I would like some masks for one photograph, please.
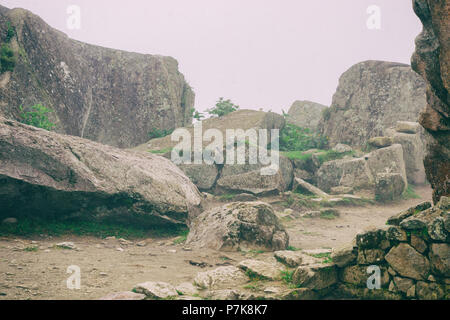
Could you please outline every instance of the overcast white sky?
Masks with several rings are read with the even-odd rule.
[[[276,111],[287,110],[295,100],[309,100],[329,105],[340,75],[352,65],[358,62],[371,59],[409,63],[414,47],[414,40],[421,30],[421,23],[412,11],[412,0],[126,0],[0,0],[0,4],[10,8],[19,7],[29,9],[40,16],[53,27],[66,33],[72,38],[97,45],[142,53],[169,55],[179,60],[180,69],[196,92],[196,107],[201,110],[211,107],[219,97],[230,98],[242,108],[263,109]],[[81,30],[69,30],[67,24],[67,9],[68,5],[78,5],[81,10]],[[369,15],[366,11],[370,5],[377,5],[381,10],[381,30],[369,30],[366,24]]]

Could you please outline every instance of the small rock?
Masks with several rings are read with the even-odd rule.
[[[250,277],[255,276],[264,279],[273,280],[277,280],[281,278],[281,270],[274,265],[275,264],[270,264],[262,261],[249,259],[244,261],[240,262],[239,267],[246,272]]]
[[[396,128],[396,130],[397,132],[408,133],[412,134],[417,133],[420,127],[419,123],[415,122],[401,121],[397,121]]]
[[[188,295],[193,296],[197,294],[198,294],[199,291],[198,290],[193,284],[188,282],[183,282],[185,283],[182,283],[176,287],[176,291],[179,293],[181,293],[184,295]]]
[[[376,148],[383,148],[391,146],[393,142],[391,137],[373,137],[368,140],[368,144]]]
[[[293,283],[304,288],[319,290],[330,287],[337,282],[337,273],[335,267],[331,265],[321,265],[317,264],[319,265],[305,266],[298,267],[295,271],[293,275]]]
[[[166,251],[169,253],[175,253],[178,251],[174,249],[170,249]]]
[[[147,243],[144,239],[143,241],[138,242],[137,241],[136,246],[142,247],[144,247],[148,244]]]
[[[428,248],[427,245],[424,240],[419,237],[416,235],[412,234],[411,237],[410,243],[412,247],[416,249],[419,253],[424,253],[427,249]]]
[[[13,217],[10,217],[5,219],[1,222],[4,224],[14,224],[18,223],[18,220],[17,219]]]
[[[332,250],[331,256],[333,263],[334,263],[339,267],[345,267],[352,263],[356,260],[356,256],[355,249],[352,245],[347,245],[342,247],[338,248]]]
[[[223,266],[215,269],[204,272],[199,272],[194,280],[194,284],[203,289],[214,289],[225,286],[234,287],[240,285],[249,281],[248,277],[238,268],[234,266]]]
[[[73,242],[62,242],[57,244],[56,243],[56,247],[62,249],[66,249],[73,250],[77,249],[77,248]]]
[[[176,289],[171,285],[167,283],[163,282],[154,282],[150,281],[136,285],[132,292],[144,294],[147,298],[154,299],[165,299],[171,297],[178,296]]]
[[[120,292],[118,293],[113,293],[109,294],[106,296],[99,299],[100,300],[144,300],[146,296],[144,294],[140,294],[132,292]]]
[[[333,195],[352,194],[353,194],[354,191],[352,187],[342,186],[338,186],[336,187],[332,187],[330,193]]]
[[[349,145],[338,143],[332,150],[337,153],[347,153],[353,151],[353,150]]]

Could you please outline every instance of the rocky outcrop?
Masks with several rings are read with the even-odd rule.
[[[270,134],[270,129],[282,129],[286,123],[284,117],[276,113],[242,109],[221,117],[215,117],[204,120],[201,122],[201,126],[203,134],[210,129],[216,129],[222,132],[225,143],[226,130],[241,129],[245,131],[249,129],[267,129]],[[136,147],[135,150],[144,151],[170,151],[179,143],[171,140],[171,135],[167,136],[150,140],[143,144]],[[190,125],[179,129],[185,129],[190,133],[192,140],[192,147],[194,144],[194,125]],[[208,141],[202,141],[202,148],[204,148],[211,143]],[[267,142],[270,143],[270,137]]]
[[[195,213],[201,201],[201,196],[196,188],[179,168],[166,159],[152,154],[127,151],[104,145],[77,137],[63,135],[29,126],[0,117],[0,208],[0,218],[15,217],[65,219],[70,218],[91,219],[103,221],[108,220],[126,223],[138,223],[145,226],[186,223],[190,215]]]
[[[427,153],[424,161],[427,177],[433,188],[433,198],[436,203],[441,196],[450,195],[450,99],[448,94],[450,83],[450,45],[449,36],[450,30],[448,13],[450,9],[450,1],[446,0],[431,1],[427,0],[413,0],[413,6],[415,12],[422,22],[424,31],[416,38],[416,49],[412,59],[412,68],[425,79],[426,85],[427,104],[419,119],[420,124],[427,130]]]
[[[201,191],[214,191],[218,193],[233,193],[244,192],[259,195],[283,192],[291,187],[293,176],[293,167],[290,160],[280,155],[280,168],[274,175],[262,175],[260,171],[268,165],[262,165],[258,159],[250,162],[249,147],[245,144],[246,155],[244,164],[226,164],[226,148],[223,149],[224,164],[208,164],[204,161],[200,164],[182,164],[178,165]],[[268,142],[270,142],[270,129],[283,129],[285,121],[282,116],[275,113],[249,110],[240,110],[221,117],[207,119],[201,122],[202,135],[210,129],[217,129],[223,134],[223,143],[226,143],[227,130],[240,129],[246,131],[250,129],[267,129],[269,135]],[[138,146],[134,150],[157,152],[171,160],[172,149],[179,143],[172,140],[170,135],[162,138],[153,139],[145,144]],[[191,146],[194,147],[194,125],[184,128],[191,136]],[[207,147],[211,141],[203,142],[202,148]],[[194,159],[193,151],[190,159]]]
[[[406,170],[403,155],[402,145],[396,144],[388,147],[375,150],[361,158],[353,158],[329,161],[323,164],[317,173],[318,188],[330,193],[331,188],[340,186],[347,187],[351,187],[355,189],[366,189],[373,190],[377,182],[377,175],[386,173],[393,174],[399,174],[404,183],[402,193],[407,186]]]
[[[341,76],[337,90],[334,95],[331,107],[325,111],[319,126],[319,130],[323,135],[328,137],[332,146],[340,142],[355,146],[363,146],[369,138],[385,135],[383,130],[394,126],[397,120],[416,121],[420,111],[425,107],[425,85],[423,79],[411,70],[410,66],[398,63],[378,61],[366,61],[354,65]]]
[[[28,11],[21,9],[9,10],[1,6],[0,17],[0,42],[4,42],[8,21],[15,30],[15,35],[11,40],[11,47],[17,61],[13,72],[7,72],[0,75],[0,115],[13,119],[20,120],[20,106],[28,107],[39,103],[55,111],[49,119],[57,124],[56,131],[85,138],[118,147],[134,147],[148,140],[148,134],[156,129],[163,130],[173,129],[191,123],[190,111],[194,104],[194,93],[178,70],[178,62],[170,57],[133,53],[99,47],[69,39],[66,35],[52,28],[37,16]]]
[[[187,239],[187,244],[194,247],[231,251],[240,249],[273,250],[280,250],[284,249],[288,246],[289,238],[287,233],[281,225],[271,206],[263,202],[234,202],[226,205],[208,210],[202,213],[192,221],[190,232]]]
[[[308,101],[295,101],[288,111],[287,123],[295,125],[303,128],[307,128],[316,131],[323,111],[327,106],[312,102]]]

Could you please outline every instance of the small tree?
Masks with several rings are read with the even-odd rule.
[[[8,45],[4,44],[3,44],[0,49],[0,73],[3,73],[7,71],[13,71],[16,63],[16,59],[13,51]]]
[[[231,102],[231,100],[225,100],[222,96],[216,104],[215,107],[210,109],[206,110],[209,115],[214,116],[222,117],[223,116],[238,110],[239,106]]]
[[[54,111],[40,104],[38,104],[27,108],[20,107],[20,111],[21,111],[20,115],[22,123],[40,128],[51,131],[56,125],[49,120],[48,114]]]

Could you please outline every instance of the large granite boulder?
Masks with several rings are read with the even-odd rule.
[[[270,129],[282,129],[285,124],[285,118],[277,113],[242,109],[221,117],[213,117],[202,121],[201,124],[203,134],[209,129],[216,129],[222,132],[225,142],[226,130],[241,129],[245,131],[249,129],[267,129],[270,134]],[[136,150],[145,151],[171,150],[179,143],[171,140],[171,136],[169,135],[165,137],[153,139],[135,148]],[[192,140],[192,147],[194,144],[194,125],[190,125],[180,129],[185,129],[190,133]],[[203,142],[202,148],[204,148],[211,143],[209,142]],[[270,136],[267,142],[270,143]]]
[[[395,126],[397,120],[415,121],[426,103],[425,96],[425,85],[423,79],[411,70],[410,66],[398,63],[379,61],[366,61],[354,65],[341,76],[337,90],[333,97],[332,105],[325,113],[319,124],[319,131],[325,136],[329,137],[329,141],[332,146],[338,143],[344,143],[354,146],[363,146],[369,138],[385,135],[383,130]]]
[[[295,101],[288,111],[287,123],[295,125],[303,128],[307,128],[316,131],[323,111],[327,106],[312,102],[308,101]]]
[[[19,106],[30,106],[40,103],[54,110],[50,115],[51,121],[57,124],[56,131],[89,139],[117,147],[134,147],[148,140],[148,134],[156,129],[162,130],[172,129],[191,123],[191,109],[194,105],[194,93],[178,69],[178,63],[174,58],[155,55],[139,54],[104,48],[69,39],[65,34],[50,27],[42,19],[28,11],[21,9],[8,9],[1,6],[0,15],[0,32],[3,42],[8,22],[15,28],[16,34],[11,40],[10,46],[13,50],[17,62],[13,72],[7,72],[0,75],[0,115],[13,119],[20,120]]]
[[[246,164],[235,164],[231,165],[225,164],[221,170],[220,175],[217,181],[216,188],[218,192],[247,192],[256,195],[276,194],[288,190],[292,183],[294,175],[292,162],[289,159],[281,155],[279,157],[279,169],[271,175],[263,175],[261,170],[267,166],[260,164],[262,163],[251,164],[249,160],[249,155],[247,149]]]
[[[204,248],[211,248],[217,250],[231,251],[241,249],[252,249],[273,251],[286,249],[289,241],[289,237],[287,233],[281,225],[271,206],[263,202],[233,202],[220,207],[213,208],[202,213],[192,221],[190,232],[187,239],[187,244],[193,247]]]
[[[0,218],[17,217],[51,218],[55,219],[74,218],[117,221],[127,223],[137,223],[150,226],[157,225],[186,223],[196,211],[201,201],[201,196],[196,188],[180,169],[166,159],[152,154],[127,151],[104,145],[77,137],[63,135],[29,126],[0,117],[0,208]]]
[[[404,188],[407,188],[407,182],[405,166],[403,156],[402,145],[396,144],[389,147],[375,150],[361,158],[354,158],[334,160],[324,163],[317,172],[317,183],[319,188],[326,192],[330,192],[332,188],[340,186],[347,187],[351,187],[355,189],[374,189],[376,182],[377,174],[382,173],[399,173],[404,183]]]
[[[413,6],[415,12],[422,22],[424,31],[416,38],[416,49],[412,59],[412,68],[424,78],[427,86],[427,104],[419,119],[420,124],[427,130],[427,153],[424,161],[427,177],[433,188],[433,200],[437,203],[441,196],[450,195],[450,180],[449,176],[450,168],[450,100],[448,92],[450,85],[450,61],[449,20],[448,15],[450,4],[450,0],[413,0]]]

